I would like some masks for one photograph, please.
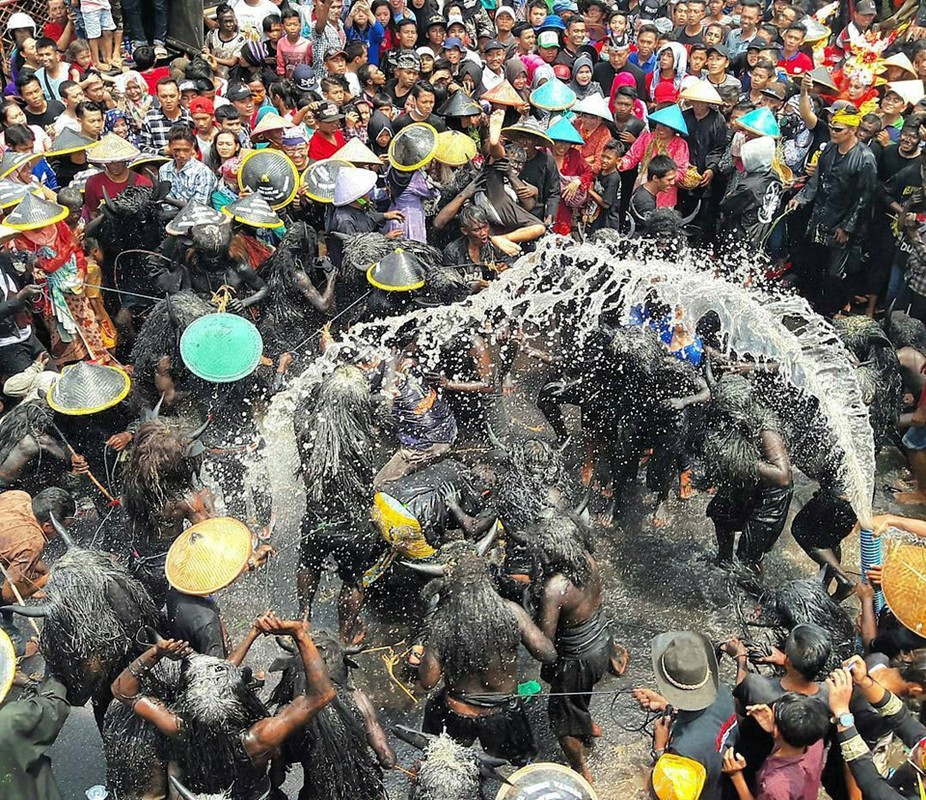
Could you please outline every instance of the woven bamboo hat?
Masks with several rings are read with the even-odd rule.
[[[265,133],[278,130],[282,131],[288,128],[292,127],[292,123],[288,122],[281,116],[278,113],[272,112],[265,114],[253,130],[250,137],[252,141],[263,141]]]
[[[355,165],[382,165],[382,160],[365,144],[358,138],[351,139],[334,154],[331,158],[341,161],[345,161]]]
[[[509,81],[503,80],[491,89],[481,95],[481,100],[485,101],[497,106],[516,107],[523,105],[525,101],[514,88]]]
[[[67,208],[57,203],[29,193],[19,202],[13,210],[4,220],[4,224],[19,231],[26,231],[39,229],[56,223],[66,218],[70,212]]]
[[[882,588],[886,601],[897,618],[904,626],[922,636],[926,630],[926,546],[917,542],[888,538],[888,551],[882,567]]]
[[[231,517],[220,517],[205,520],[192,526],[177,537],[169,548],[165,564],[165,574],[170,585],[184,595],[206,596],[228,586],[245,570],[252,553],[252,533],[245,524]]]
[[[11,150],[7,150],[0,160],[0,178],[5,178],[18,170],[28,163],[36,160],[41,157],[41,154],[31,153],[17,153]]]
[[[32,194],[37,192],[37,188],[31,185],[0,179],[0,209],[4,210],[14,206],[20,202],[28,194]]]
[[[475,142],[471,137],[462,132],[448,130],[438,134],[438,147],[434,157],[436,161],[446,165],[456,167],[461,166],[469,162],[476,156],[477,150]]]
[[[254,227],[267,228],[276,228],[283,224],[282,220],[274,211],[269,204],[260,194],[252,193],[241,198],[223,207],[222,212],[237,221]]]
[[[226,221],[220,212],[198,201],[189,201],[165,226],[166,232],[171,235],[183,235],[188,233],[194,228],[202,225],[213,224],[221,224]]]
[[[51,148],[47,154],[50,155],[62,155],[95,148],[100,143],[70,128],[66,128],[54,140]]]
[[[46,397],[49,406],[55,411],[70,416],[86,415],[100,412],[116,405],[128,395],[132,381],[127,373],[116,367],[82,362],[63,367],[60,379],[48,389]]]
[[[702,79],[693,82],[681,91],[679,97],[684,100],[697,102],[701,102],[719,106],[723,104],[723,101],[716,89],[709,81]]]
[[[125,139],[113,133],[109,133],[104,136],[96,146],[92,147],[87,156],[88,163],[103,164],[121,162],[131,162],[140,155],[140,150]]]
[[[414,123],[407,126],[394,136],[389,145],[388,154],[389,162],[393,168],[402,172],[412,172],[425,166],[433,159],[438,147],[438,132],[434,127],[426,123]]]

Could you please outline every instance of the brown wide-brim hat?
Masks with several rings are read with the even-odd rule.
[[[717,658],[712,642],[702,634],[690,631],[672,631],[655,636],[651,644],[652,662],[658,691],[674,708],[684,711],[700,711],[711,705],[717,697],[719,684]]]

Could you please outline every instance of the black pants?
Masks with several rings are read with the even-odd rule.
[[[40,354],[45,352],[45,348],[33,332],[25,341],[0,347],[0,375],[7,377],[18,374],[32,365]]]
[[[718,541],[720,560],[731,560],[733,555],[733,544],[736,531],[742,532],[737,551],[740,560],[749,564],[758,564],[772,548],[784,529],[794,488],[772,488],[758,487],[752,492],[727,492],[721,489],[709,503],[705,513],[713,520]]]

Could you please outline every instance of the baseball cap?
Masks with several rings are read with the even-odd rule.
[[[346,58],[346,53],[341,47],[335,46],[325,52],[324,59],[326,61],[334,58],[340,56]]]
[[[246,84],[240,83],[236,83],[230,85],[227,89],[225,96],[229,101],[233,102],[247,99],[252,97],[252,93],[250,89]]]
[[[304,64],[295,66],[292,77],[294,83],[300,91],[313,91],[316,87],[315,71],[310,65]]]
[[[877,13],[876,4],[871,0],[860,0],[855,6],[855,13],[863,15],[873,15]]]
[[[446,22],[441,14],[433,14],[428,18],[427,23],[427,29],[437,26],[446,26]]]
[[[444,50],[449,50],[455,48],[459,49],[462,52],[464,48],[462,43],[460,39],[455,37],[449,37],[444,40],[443,47]]]
[[[420,59],[414,51],[401,53],[397,58],[395,68],[398,69],[404,69],[420,71]]]
[[[516,16],[512,8],[503,5],[499,6],[495,13],[495,18],[497,19],[499,15],[505,14],[512,18],[510,19],[516,20]]]
[[[775,81],[770,83],[760,91],[760,94],[766,95],[783,101],[786,96],[786,88],[781,82]]]
[[[195,82],[191,80],[185,80],[179,84],[178,88],[181,93],[187,91],[197,91],[197,88]]]
[[[730,59],[729,52],[725,46],[717,44],[719,45],[713,45],[707,48],[707,53],[715,52],[728,59]]]
[[[746,45],[746,50],[761,50],[766,49],[772,45],[768,45],[770,44],[760,37],[756,36]]]
[[[436,57],[430,47],[426,46],[420,46],[415,51],[420,58],[429,57],[433,59]]]
[[[341,117],[338,108],[333,102],[325,102],[320,104],[314,114],[316,120],[320,122],[337,122]]]
[[[487,53],[494,50],[504,50],[506,49],[504,45],[496,39],[492,39],[487,42],[484,47],[484,52]]]
[[[214,115],[214,104],[208,98],[200,97],[196,97],[190,102],[189,109],[190,114],[205,114]]]
[[[395,27],[397,30],[404,26],[408,25],[417,26],[417,24],[415,20],[409,17],[405,17],[395,22]]]
[[[559,48],[560,46],[559,35],[554,31],[541,31],[537,38],[537,44],[538,48],[546,49],[551,48]]]

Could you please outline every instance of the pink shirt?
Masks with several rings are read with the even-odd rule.
[[[277,73],[282,76],[291,79],[296,66],[302,64],[312,65],[312,45],[310,40],[301,37],[292,45],[284,35],[277,43]]]
[[[624,171],[631,169],[639,164],[639,173],[635,184],[635,188],[647,180],[646,172],[649,161],[654,155],[662,153],[669,155],[675,162],[677,167],[677,180],[681,181],[689,166],[689,151],[687,143],[681,136],[676,135],[666,143],[664,150],[658,148],[655,143],[655,132],[644,132],[635,140],[630,149],[620,161],[618,169]],[[669,190],[659,193],[656,198],[657,207],[676,208],[678,197],[677,186],[673,185]]]
[[[824,741],[820,740],[808,748],[803,756],[786,758],[773,755],[766,759],[758,775],[757,782],[757,800],[816,800],[819,792],[824,754]]]

